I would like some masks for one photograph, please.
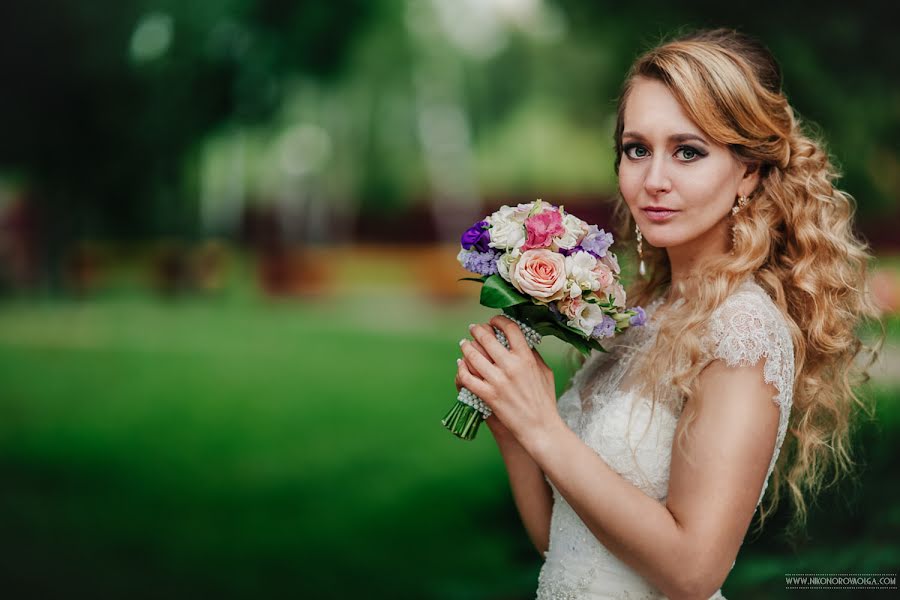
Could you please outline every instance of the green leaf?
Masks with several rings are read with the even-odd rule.
[[[592,348],[603,353],[608,352],[595,338],[586,338],[580,331],[570,327],[564,323],[557,320],[550,311],[547,305],[535,302],[527,303],[530,298],[524,297],[526,301],[501,307],[504,314],[511,316],[528,324],[543,336],[553,336],[572,346],[584,355],[589,356]]]
[[[483,282],[488,278],[485,276],[483,276],[479,278],[473,278],[469,277],[459,278],[458,281],[473,281],[481,283],[485,283]]]
[[[553,318],[547,308],[543,306],[528,307],[524,306],[510,307],[520,312],[524,309],[526,315],[531,314],[538,318],[529,318],[520,314],[515,316],[528,323],[539,333],[543,336],[553,336],[572,346],[586,356],[590,355],[591,348],[603,352],[609,352],[594,338],[585,338],[581,332],[569,327]],[[541,312],[546,313],[546,318],[540,317]],[[538,309],[537,312],[531,309]]]
[[[530,302],[530,298],[520,293],[508,283],[499,274],[495,274],[487,277],[481,290],[480,301],[481,305],[492,308],[504,308]]]

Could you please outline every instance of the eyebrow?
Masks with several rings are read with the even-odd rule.
[[[670,142],[684,142],[690,140],[696,140],[708,145],[710,143],[705,139],[698,135],[690,133],[679,133],[672,135],[668,138]],[[641,133],[632,131],[627,131],[622,134],[622,138],[629,137],[643,140],[647,140]]]

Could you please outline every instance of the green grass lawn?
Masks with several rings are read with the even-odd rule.
[[[539,561],[511,513],[504,470],[487,428],[470,444],[445,432],[439,421],[456,397],[453,379],[459,339],[469,321],[437,314],[416,318],[424,327],[405,325],[386,307],[381,316],[343,315],[341,307],[306,307],[294,305],[210,304],[194,300],[166,306],[150,301],[128,300],[5,307],[0,316],[0,380],[4,381],[0,410],[0,467],[4,484],[0,512],[4,578],[55,596],[76,590],[143,597],[192,596],[201,591],[232,597],[257,597],[261,591],[303,597],[493,598],[527,593],[533,586]]]
[[[188,299],[164,303],[137,296],[78,302],[8,302],[0,306],[0,545],[3,588],[29,597],[228,598],[360,598],[509,599],[533,597],[540,561],[518,521],[501,460],[486,427],[472,443],[453,438],[439,423],[455,398],[454,363],[467,322],[488,320],[489,309],[398,303],[375,299],[364,313],[353,305]],[[816,526],[831,533],[824,546],[812,543],[802,562],[769,537],[748,545],[724,589],[736,597],[784,597],[782,572],[803,566],[825,572],[854,567],[874,569],[898,564],[897,483],[883,483],[878,495],[868,491],[861,506],[877,513],[826,519]],[[880,436],[870,434],[875,478],[888,477],[894,456]],[[566,373],[562,344],[548,340],[545,353],[561,389]],[[896,393],[882,393],[896,418]],[[897,419],[887,419],[888,432],[900,433]],[[829,531],[833,525],[856,529]]]

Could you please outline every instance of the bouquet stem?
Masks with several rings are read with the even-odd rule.
[[[470,406],[457,401],[441,422],[451,433],[464,440],[473,440],[480,425],[484,418],[481,412]]]

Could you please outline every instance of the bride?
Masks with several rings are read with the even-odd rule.
[[[699,31],[664,43],[635,60],[620,95],[615,139],[619,192],[617,216],[620,240],[633,229],[643,275],[629,290],[629,305],[646,305],[647,323],[610,340],[609,353],[592,351],[557,402],[553,374],[513,322],[501,316],[470,328],[473,340],[463,340],[456,381],[482,398],[494,412],[487,420],[503,457],[516,505],[528,534],[543,559],[537,590],[538,599],[615,598],[718,598],[758,507],[760,527],[785,490],[794,507],[792,527],[801,528],[806,518],[806,495],[814,493],[829,466],[841,473],[849,471],[849,424],[862,403],[852,388],[867,374],[854,360],[864,346],[854,331],[862,319],[879,317],[866,288],[867,246],[852,234],[853,198],[832,186],[837,176],[820,142],[807,135],[782,91],[781,72],[770,52],[754,39],[731,29]],[[491,324],[506,333],[510,351],[495,339]],[[769,506],[760,505],[771,478]]]

